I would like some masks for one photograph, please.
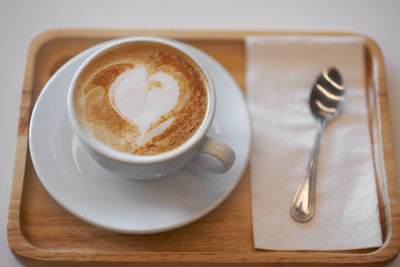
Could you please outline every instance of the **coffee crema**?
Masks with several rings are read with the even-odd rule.
[[[204,75],[195,62],[177,49],[161,44],[146,42],[138,42],[120,46],[99,56],[90,62],[81,73],[77,82],[73,100],[76,114],[80,125],[87,134],[118,151],[140,155],[154,155],[172,150],[185,143],[197,131],[204,120],[208,104],[207,82]]]

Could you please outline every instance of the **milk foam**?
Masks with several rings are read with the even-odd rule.
[[[129,69],[120,74],[112,84],[109,91],[109,98],[112,106],[120,115],[133,124],[137,126],[140,132],[136,141],[137,145],[143,145],[153,137],[161,133],[172,124],[174,118],[170,118],[166,121],[149,130],[151,124],[157,122],[163,115],[167,115],[176,105],[178,101],[180,90],[179,84],[174,77],[167,73],[160,71],[150,75],[145,65],[135,65],[134,69]]]
[[[195,134],[204,121],[208,105],[207,84],[203,75],[194,62],[180,51],[164,45],[149,43],[139,43],[117,48],[101,55],[86,66],[80,77],[77,90],[74,95],[74,106],[80,124],[88,136],[118,151],[139,155],[155,155],[172,150],[182,145]]]

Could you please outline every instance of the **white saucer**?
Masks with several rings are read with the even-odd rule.
[[[217,99],[217,107],[214,122],[208,135],[224,142],[232,147],[236,154],[236,160],[233,167],[226,173],[220,175],[199,171],[186,167],[171,176],[149,181],[136,181],[119,177],[98,165],[82,148],[72,130],[67,117],[66,105],[68,86],[76,69],[89,55],[105,44],[100,44],[77,55],[57,71],[44,87],[33,109],[29,132],[29,142],[32,161],[41,182],[53,198],[62,206],[76,216],[89,223],[115,232],[141,234],[161,232],[176,228],[197,220],[219,205],[231,192],[242,176],[249,158],[251,133],[249,115],[242,92],[232,77],[219,63],[198,49],[185,45],[183,49],[196,54],[209,72],[215,84]]]

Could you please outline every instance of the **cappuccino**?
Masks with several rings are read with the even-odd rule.
[[[195,134],[204,121],[209,99],[206,79],[202,71],[194,61],[182,52],[167,45],[150,42],[136,42],[117,47],[100,55],[89,63],[80,74],[73,97],[74,109],[80,125],[87,135],[92,137],[118,151],[140,155],[155,155],[172,150],[183,144]]]

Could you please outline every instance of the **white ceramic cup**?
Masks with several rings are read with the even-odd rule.
[[[67,106],[68,116],[74,132],[85,149],[97,162],[105,168],[124,177],[135,179],[150,179],[165,176],[175,172],[184,166],[189,164],[199,169],[216,173],[220,173],[225,172],[231,168],[235,158],[235,153],[229,146],[216,140],[206,136],[206,134],[210,127],[213,121],[216,107],[216,97],[214,85],[210,77],[195,55],[187,52],[184,48],[187,45],[177,41],[169,39],[153,37],[129,37],[106,42],[104,46],[89,56],[77,70],[70,84],[68,95]],[[172,150],[155,155],[147,156],[136,155],[115,150],[91,137],[89,137],[79,124],[75,112],[73,98],[81,73],[91,61],[118,47],[136,43],[139,42],[152,42],[170,46],[181,51],[195,62],[203,73],[207,84],[208,105],[205,117],[197,132],[182,145]],[[212,160],[208,159],[211,155]]]

